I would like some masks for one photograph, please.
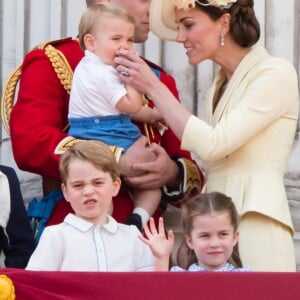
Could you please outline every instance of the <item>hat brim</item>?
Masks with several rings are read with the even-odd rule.
[[[177,25],[175,21],[175,6],[168,0],[152,0],[151,3],[149,20],[150,18],[150,29],[154,34],[163,39],[168,40],[175,41],[177,36]]]

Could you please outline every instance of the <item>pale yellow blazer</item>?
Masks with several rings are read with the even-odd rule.
[[[181,147],[196,154],[203,163],[206,174],[206,183],[202,192],[219,191],[231,196],[237,207],[238,211],[241,215],[251,211],[258,212],[275,219],[287,225],[293,232],[293,227],[283,180],[289,154],[292,148],[298,117],[298,84],[296,71],[292,65],[285,60],[270,56],[263,47],[255,47],[244,57],[234,73],[214,113],[212,113],[212,108],[214,96],[225,79],[224,73],[220,70],[215,79],[208,95],[206,112],[204,121],[194,116],[190,116],[184,131]]]

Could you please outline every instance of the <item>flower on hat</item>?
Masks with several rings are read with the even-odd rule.
[[[207,0],[207,3],[204,3],[199,0],[170,0],[174,6],[178,9],[186,9],[195,7],[195,5],[196,3],[203,6],[213,6],[218,7],[222,9],[226,8],[230,8],[232,4],[236,2],[238,0]]]

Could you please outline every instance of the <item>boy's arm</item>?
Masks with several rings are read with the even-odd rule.
[[[147,123],[148,124],[156,126],[160,123],[163,124],[163,120],[162,116],[156,108],[151,108],[148,106],[142,106],[142,107],[137,113],[133,114],[132,115],[132,119],[137,122]]]
[[[142,107],[142,95],[136,90],[132,87],[126,84],[127,94],[121,98],[118,102],[116,106],[117,109],[122,112],[128,114],[134,114],[138,112]]]

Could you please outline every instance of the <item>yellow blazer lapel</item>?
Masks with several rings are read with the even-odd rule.
[[[261,61],[265,60],[268,55],[265,49],[261,47],[256,47],[251,49],[249,53],[246,55],[238,66],[229,82],[227,87],[218,104],[213,114],[213,101],[216,91],[218,91],[221,85],[225,79],[225,75],[222,69],[219,70],[213,83],[207,99],[209,104],[208,111],[208,117],[209,123],[214,126],[241,100],[245,91],[247,87],[245,84],[248,84],[248,80],[243,80],[247,77],[254,71]]]

